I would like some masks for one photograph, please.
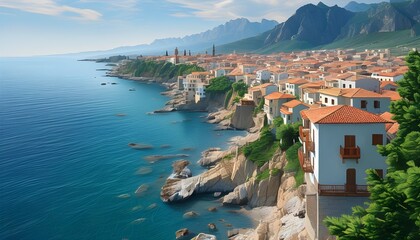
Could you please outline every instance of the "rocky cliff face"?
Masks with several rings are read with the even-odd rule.
[[[237,105],[233,114],[231,121],[231,126],[236,129],[246,130],[251,128],[255,126],[255,124],[253,118],[253,112],[255,107],[253,106],[241,106]]]
[[[318,5],[308,4],[298,9],[295,14],[282,24],[277,26],[268,36],[264,43],[266,45],[271,45],[280,41],[291,40],[295,40],[308,42],[314,45],[319,45],[329,43],[331,42],[339,36],[341,29],[355,14],[337,6],[329,7],[320,2]]]

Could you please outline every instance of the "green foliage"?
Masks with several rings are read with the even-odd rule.
[[[400,125],[397,137],[384,147],[379,148],[380,153],[387,156],[388,172],[384,179],[380,178],[373,170],[368,170],[367,175],[371,201],[367,204],[366,208],[354,207],[352,215],[344,215],[339,218],[326,218],[324,222],[327,226],[331,234],[336,235],[340,239],[350,240],[355,239],[420,239],[420,148],[420,114],[419,110],[420,98],[420,54],[412,51],[407,58],[407,63],[409,70],[399,82],[399,92],[402,99],[391,104],[391,112],[395,114],[394,118]]]
[[[234,154],[230,153],[231,154],[227,154],[224,158],[223,156],[223,160],[230,160],[234,158]]]
[[[282,125],[283,123],[283,118],[281,117],[277,117],[273,119],[273,125],[276,129]]]
[[[240,82],[236,82],[232,84],[232,87],[234,91],[238,93],[238,96],[242,98],[243,96],[244,98],[245,92],[246,94],[248,90],[248,86],[242,81],[238,81]]]
[[[301,126],[301,122],[295,122],[297,123],[289,124],[283,124],[279,126],[276,130],[276,138],[280,140],[281,142],[280,147],[282,150],[286,150],[296,142],[298,142],[299,134],[299,126]]]
[[[268,167],[267,169],[260,173],[256,175],[256,179],[257,181],[261,181],[267,179],[271,176],[277,176],[281,174],[282,174],[280,169],[276,168],[271,169],[271,171]]]
[[[232,89],[228,91],[226,95],[224,103],[224,107],[227,108],[230,100],[232,96],[233,92]]]
[[[271,133],[268,128],[263,128],[261,131],[260,138],[257,140],[244,146],[243,151],[244,155],[251,161],[255,163],[259,166],[263,166],[262,165],[270,160],[274,154],[274,153],[278,147],[278,145],[275,141],[274,137]]]
[[[255,117],[259,112],[263,111],[262,110],[264,105],[264,98],[262,98],[259,102],[257,107],[254,109],[254,113],[253,113]]]
[[[232,105],[236,103],[239,103],[241,99],[239,96],[237,96],[233,99],[232,104]]]
[[[206,92],[216,92],[223,93],[227,92],[231,89],[232,83],[226,76],[221,76],[223,77],[219,77],[211,79],[209,84],[206,88]]]
[[[287,163],[285,167],[285,171],[291,172],[295,172],[294,179],[295,177],[296,187],[300,186],[304,181],[304,173],[300,165],[298,157],[298,149],[303,145],[299,142],[296,143],[287,149],[286,154],[286,158],[288,162]]]
[[[266,114],[264,114],[263,126],[266,127],[268,126],[268,118]]]
[[[180,64],[175,65],[171,63],[163,61],[138,60],[137,60],[129,62],[120,68],[120,72],[126,74],[132,74],[136,77],[157,77],[166,79],[170,79],[197,71],[204,71],[204,69],[196,65]]]

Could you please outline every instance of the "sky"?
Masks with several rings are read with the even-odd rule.
[[[117,47],[151,43],[155,39],[171,37],[180,37],[205,31],[233,19],[244,17],[252,21],[260,21],[264,18],[281,22],[285,21],[300,7],[309,3],[316,3],[320,1],[300,0],[143,0],[5,0],[0,0],[0,57],[13,56],[27,56],[69,53],[111,49]],[[335,5],[344,6],[351,0],[325,0],[324,3],[330,6]],[[363,0],[364,3],[381,2],[377,0]]]

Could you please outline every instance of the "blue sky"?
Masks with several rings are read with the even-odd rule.
[[[308,3],[315,3],[319,1],[297,0],[290,1],[282,0],[72,0],[0,0],[0,56],[27,56],[66,53],[110,49],[116,47],[149,43],[158,38],[179,37],[204,31],[212,28],[229,20],[244,17],[254,21],[259,21],[263,18],[276,20],[280,22],[285,20],[293,14],[297,8]],[[324,4],[344,6],[348,1],[336,0],[325,0]],[[377,0],[364,0],[364,3],[381,2]]]

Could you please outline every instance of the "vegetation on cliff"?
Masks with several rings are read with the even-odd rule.
[[[374,170],[367,170],[370,200],[366,208],[360,206],[354,207],[352,215],[344,215],[340,218],[327,218],[325,222],[331,234],[343,240],[370,239],[420,239],[420,168],[420,54],[416,51],[410,53],[406,59],[409,71],[404,75],[404,79],[397,82],[401,99],[392,103],[390,111],[394,114],[394,119],[400,124],[397,137],[385,146],[379,148],[379,152],[387,158],[388,170],[384,179],[378,176]]]
[[[176,65],[169,62],[161,61],[138,60],[134,60],[127,63],[120,68],[120,72],[124,74],[131,74],[135,77],[149,77],[167,79],[172,79],[178,76],[189,74],[196,71],[204,71],[204,69],[196,65],[184,64],[178,64]]]
[[[244,155],[251,161],[258,165],[260,167],[270,160],[274,154],[274,153],[278,148],[278,144],[275,140],[275,138],[268,128],[263,128],[261,131],[260,138],[257,140],[244,146],[243,151]]]
[[[294,179],[295,177],[296,187],[300,186],[304,181],[304,173],[300,165],[298,158],[298,149],[303,145],[299,142],[297,142],[294,144],[286,150],[286,154],[287,164],[285,167],[285,171],[291,172],[295,172]]]
[[[231,89],[232,83],[229,79],[229,78],[225,76],[220,76],[222,77],[217,77],[210,80],[209,84],[206,88],[206,92],[212,92],[225,93],[229,91]]]

